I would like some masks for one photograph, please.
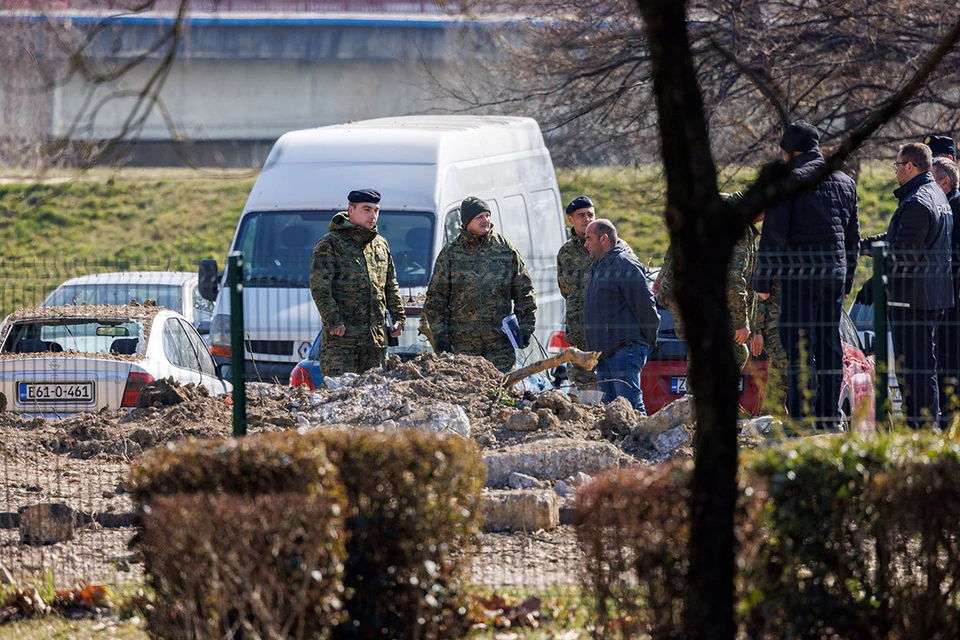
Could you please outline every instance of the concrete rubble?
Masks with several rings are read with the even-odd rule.
[[[559,502],[555,493],[550,490],[521,489],[517,490],[484,490],[481,509],[485,531],[525,531],[552,530],[560,524]]]
[[[486,468],[486,487],[502,487],[507,484],[511,473],[522,473],[544,480],[564,479],[579,472],[594,474],[610,469],[637,463],[635,458],[625,453],[609,442],[601,441],[579,441],[568,439],[550,438],[493,452],[485,453],[483,457]]]
[[[63,503],[43,503],[21,507],[18,511],[20,518],[19,527],[21,543],[29,545],[47,545],[72,539],[77,522],[76,514],[69,506]]]

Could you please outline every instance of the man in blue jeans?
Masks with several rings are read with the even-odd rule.
[[[586,228],[585,246],[593,261],[590,268],[590,278],[586,289],[584,319],[586,345],[589,350],[602,352],[596,370],[599,389],[603,392],[603,402],[610,402],[617,397],[625,397],[636,410],[646,415],[640,384],[641,371],[646,362],[648,351],[656,346],[659,318],[653,295],[643,266],[624,243],[618,244],[617,228],[607,219],[597,219]]]

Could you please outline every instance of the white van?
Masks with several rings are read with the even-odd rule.
[[[309,289],[312,249],[326,232],[333,214],[347,209],[346,197],[351,189],[374,188],[382,194],[378,230],[389,242],[408,316],[407,328],[393,352],[412,354],[430,347],[417,331],[424,296],[438,251],[460,233],[459,203],[470,194],[489,202],[495,228],[516,244],[532,276],[537,298],[536,338],[546,347],[553,333],[563,329],[564,303],[557,286],[556,255],[565,238],[565,226],[554,168],[537,123],[531,118],[486,116],[411,116],[371,120],[286,133],[273,147],[245,205],[230,250],[244,253],[244,320],[247,339],[245,371],[253,378],[287,380],[292,367],[307,355],[322,323]],[[216,303],[210,331],[210,348],[219,364],[230,357],[230,300],[215,261],[208,258],[200,263],[200,293]]]

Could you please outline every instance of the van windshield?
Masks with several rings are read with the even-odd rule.
[[[244,281],[247,286],[280,287],[309,287],[312,252],[317,241],[327,233],[334,211],[279,211],[250,213],[243,219],[236,247],[244,254]],[[430,213],[382,210],[377,223],[379,233],[388,241],[395,264],[398,282],[401,287],[427,286],[429,278],[433,255],[434,215]]]

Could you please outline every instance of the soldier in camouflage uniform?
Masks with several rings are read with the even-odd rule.
[[[406,320],[395,272],[395,267],[387,241],[378,234],[376,223],[379,213],[380,194],[371,188],[349,192],[347,212],[338,212],[330,222],[328,233],[316,243],[313,253],[311,276],[311,292],[322,318],[323,328],[320,369],[325,376],[334,376],[349,372],[360,373],[371,368],[383,366],[386,354],[386,310],[390,312],[393,322],[389,330],[391,337],[400,337]]]
[[[752,280],[756,259],[756,241],[759,235],[755,227],[750,225],[733,250],[729,267],[727,281],[727,299],[733,330],[734,355],[739,368],[743,370],[748,358],[747,341],[750,335],[750,311],[753,300],[753,293],[747,286]],[[675,321],[675,332],[678,338],[685,339],[685,334],[673,288],[673,268],[672,247],[668,247],[664,256],[662,269],[656,283],[657,301],[661,307],[673,312]],[[725,199],[741,197],[739,192],[731,195],[722,194]]]
[[[502,320],[512,313],[516,314],[520,330],[520,347],[526,348],[534,331],[536,304],[531,278],[518,251],[508,239],[493,231],[489,206],[477,197],[466,197],[461,204],[461,231],[457,238],[442,249],[437,259],[424,303],[423,314],[430,325],[436,351],[483,356],[505,373],[513,368],[516,361],[514,348],[502,329]]]
[[[778,335],[778,321],[780,313],[780,286],[778,280],[773,280],[770,298],[760,301],[758,296],[754,302],[755,307],[754,334],[751,338],[750,345],[751,354],[758,356],[762,350],[766,350],[768,361],[768,385],[766,391],[766,396],[773,403],[782,407],[786,399],[788,361]]]
[[[557,276],[560,292],[566,301],[566,340],[571,346],[585,350],[584,321],[584,302],[586,287],[589,280],[591,259],[584,242],[586,227],[595,219],[596,215],[592,200],[587,196],[579,196],[568,204],[565,211],[570,229],[570,238],[560,249],[557,256]],[[569,380],[580,387],[597,382],[595,372],[586,370],[571,364],[568,373]]]

